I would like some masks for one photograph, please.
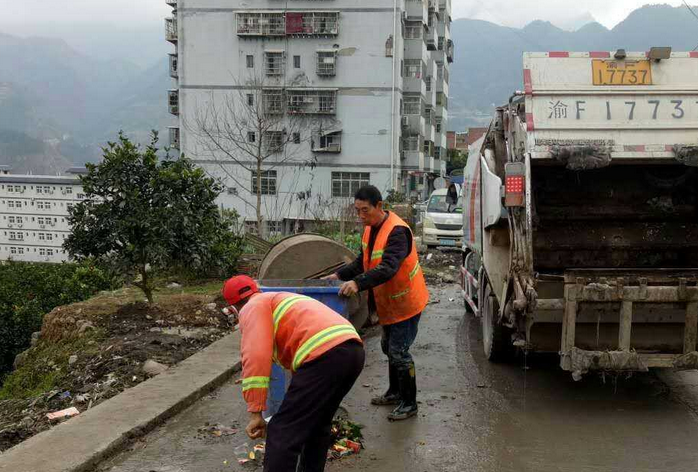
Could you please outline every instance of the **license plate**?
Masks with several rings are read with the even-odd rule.
[[[443,240],[439,240],[439,244],[443,246],[456,246],[456,241],[454,240],[445,240],[441,239]]]
[[[651,61],[647,60],[636,61],[632,62],[620,61],[592,60],[593,80],[593,85],[610,86],[631,86],[652,85]]]

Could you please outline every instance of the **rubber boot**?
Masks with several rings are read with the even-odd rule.
[[[371,400],[371,404],[380,406],[399,405],[400,401],[401,401],[398,374],[397,369],[391,364],[389,364],[389,387],[386,393],[378,397],[376,397]]]
[[[416,378],[414,364],[408,369],[400,370],[398,374],[400,387],[400,395],[402,399],[399,405],[388,415],[388,419],[392,421],[397,421],[404,420],[416,415],[418,412],[418,406],[416,398],[417,393]]]

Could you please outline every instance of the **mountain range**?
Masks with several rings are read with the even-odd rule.
[[[92,55],[79,52],[60,39],[46,38],[22,38],[0,33],[0,165],[9,164],[18,172],[56,173],[71,165],[98,160],[102,146],[122,129],[137,142],[147,142],[152,128],[161,132],[161,144],[167,144],[166,128],[175,121],[167,112],[166,91],[173,87],[165,54],[149,66],[144,65],[145,57],[157,57],[156,52],[167,50],[162,29],[159,25],[151,31],[140,31],[130,44],[144,44],[140,49],[134,46],[131,58],[123,48],[119,54],[96,55],[97,47],[91,49]],[[501,26],[481,20],[459,19],[452,23],[451,33],[455,46],[455,59],[450,72],[449,130],[457,130],[489,123],[494,106],[506,101],[512,92],[522,88],[522,52],[527,51],[584,51],[625,49],[629,51],[644,51],[653,46],[672,46],[676,51],[693,50],[698,42],[698,20],[684,7],[675,8],[667,5],[649,5],[634,11],[622,22],[610,30],[586,16],[573,20],[566,28],[585,24],[577,30],[563,29],[545,21],[535,21],[520,29]]]

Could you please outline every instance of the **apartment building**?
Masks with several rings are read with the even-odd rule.
[[[166,38],[176,49],[170,56],[170,75],[177,80],[177,88],[168,92],[169,111],[178,118],[178,126],[170,128],[170,144],[226,183],[227,189],[220,201],[221,206],[235,209],[248,220],[254,220],[257,191],[262,192],[262,211],[273,226],[287,220],[316,218],[338,201],[345,202],[359,186],[370,183],[387,193],[391,188],[418,198],[427,197],[432,180],[446,173],[449,71],[454,54],[450,33],[452,0],[166,0],[173,8],[172,16],[166,19]],[[283,117],[264,129],[254,125],[255,119],[243,119],[240,107],[256,107],[258,101],[265,115]],[[237,141],[259,144],[258,150],[271,150],[260,167],[255,165],[259,155],[244,151]],[[221,126],[205,129],[205,120],[215,116]],[[215,139],[225,134],[241,134],[236,139]]]
[[[67,221],[69,208],[83,198],[81,186],[77,174],[82,173],[85,169],[70,169],[68,175],[54,176],[26,175],[12,174],[8,167],[0,168],[0,260],[11,260],[33,262],[49,262],[58,263],[68,260],[68,255],[61,247],[71,231]]]

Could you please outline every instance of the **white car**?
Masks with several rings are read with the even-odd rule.
[[[444,247],[451,247],[460,248],[463,235],[462,197],[459,197],[456,204],[449,203],[448,193],[448,189],[438,189],[433,192],[428,202],[426,210],[424,214],[422,227],[423,237],[423,243],[427,248]]]

